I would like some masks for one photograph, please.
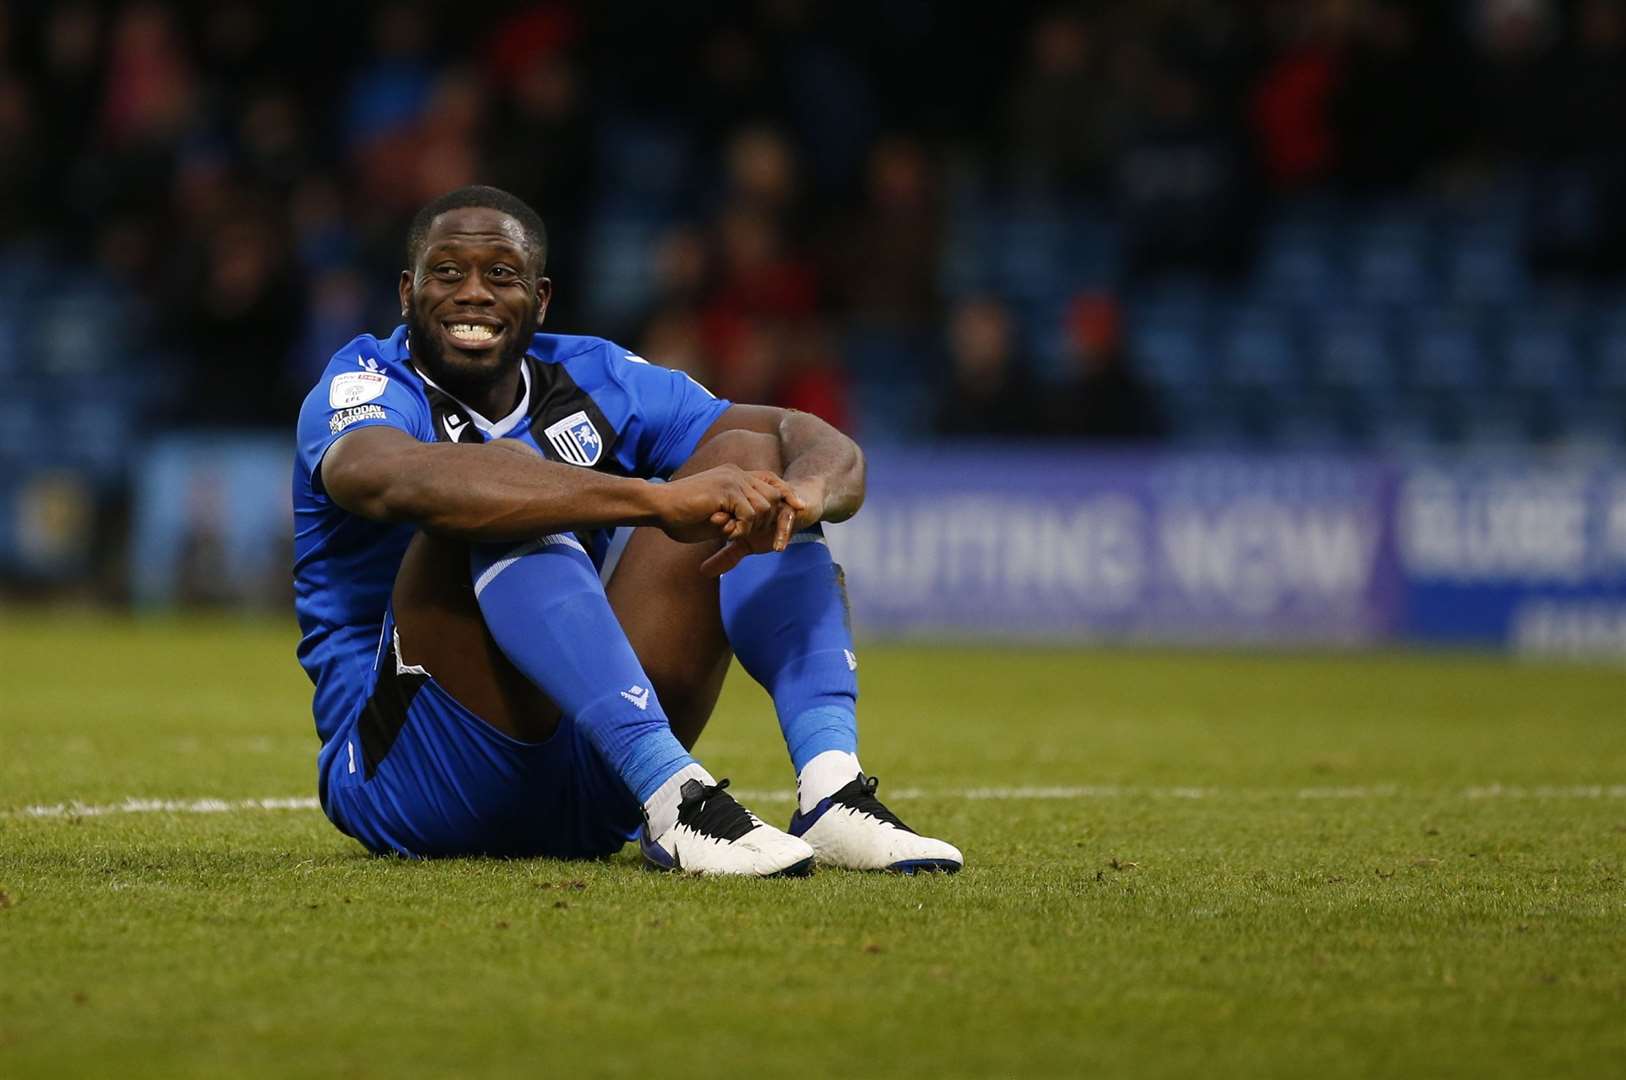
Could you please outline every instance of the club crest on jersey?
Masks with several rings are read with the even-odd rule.
[[[329,383],[329,396],[330,408],[337,409],[354,407],[379,397],[385,390],[389,381],[387,376],[376,372],[364,371],[338,374]]]
[[[585,467],[594,465],[600,459],[604,441],[585,411],[578,411],[550,425],[545,430],[545,434],[551,445],[566,462]]]

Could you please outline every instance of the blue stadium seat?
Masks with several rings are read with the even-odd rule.
[[[993,250],[987,254],[994,260],[998,291],[1020,302],[1049,297],[1066,289],[1062,249],[1065,241],[1064,220],[1053,208],[1043,205],[1026,205],[1002,217],[997,226]]]
[[[1626,412],[1617,401],[1582,398],[1562,399],[1563,410],[1560,416],[1562,432],[1559,440],[1574,447],[1601,451],[1617,451],[1626,445]]]
[[[1171,441],[1183,449],[1232,449],[1247,442],[1248,436],[1239,411],[1210,390],[1193,387],[1166,390],[1161,397],[1162,408],[1169,421]]]
[[[1487,358],[1482,330],[1477,321],[1468,312],[1455,309],[1425,309],[1417,314],[1411,324],[1406,363],[1406,384],[1427,391],[1465,392],[1483,387],[1487,382]]]
[[[1433,411],[1421,402],[1402,398],[1376,404],[1365,420],[1371,443],[1379,449],[1407,453],[1428,449],[1437,446],[1442,440],[1442,433]]]
[[[1354,227],[1350,239],[1350,271],[1355,293],[1360,299],[1377,303],[1414,303],[1432,298],[1436,290],[1436,279],[1428,257],[1431,245],[1426,225],[1420,220],[1404,217],[1396,219],[1361,222]]]
[[[1112,219],[1088,209],[1082,209],[1069,216],[1063,252],[1065,283],[1069,292],[1109,287],[1119,280],[1122,274],[1122,230]]]
[[[871,388],[890,388],[929,384],[930,377],[947,366],[931,336],[892,328],[856,324],[843,335],[840,346],[843,365],[866,392]]]
[[[121,351],[107,348],[104,330],[106,326],[132,327],[131,305],[120,290],[95,282],[60,292],[42,303],[31,314],[32,333],[25,339],[34,370],[55,375],[79,377],[117,372],[121,362]],[[127,341],[133,336],[126,328],[120,339]]]
[[[1483,447],[1516,446],[1529,442],[1535,431],[1534,417],[1528,402],[1515,395],[1496,395],[1476,394],[1455,400],[1457,412],[1453,425],[1455,437],[1466,444]]]
[[[1567,321],[1538,317],[1513,317],[1504,327],[1501,334],[1502,356],[1501,384],[1510,390],[1566,393],[1577,391],[1582,383],[1580,355],[1574,331]]]
[[[985,215],[969,209],[952,215],[948,226],[939,271],[939,285],[947,296],[961,296],[995,291],[996,275],[989,253],[995,248],[995,224]]]
[[[1501,305],[1516,302],[1527,294],[1529,287],[1523,263],[1520,241],[1514,227],[1476,222],[1449,235],[1446,242],[1446,290],[1448,299],[1461,303]]]
[[[1300,382],[1299,352],[1291,321],[1281,312],[1272,308],[1242,308],[1226,319],[1218,337],[1218,354],[1224,381],[1230,385],[1242,387],[1286,387]]]
[[[97,483],[110,484],[122,479],[130,461],[131,434],[135,418],[131,409],[117,400],[77,400],[57,410],[52,427],[58,439],[61,458],[87,470]]]
[[[1191,304],[1135,305],[1130,312],[1128,337],[1129,351],[1137,368],[1154,384],[1164,388],[1196,387],[1210,382],[1211,357],[1207,333],[1207,316],[1204,308]]]
[[[930,436],[934,405],[929,387],[922,383],[868,384],[858,398],[858,432],[866,445],[893,446],[909,443]]]
[[[1626,310],[1604,319],[1592,341],[1592,390],[1611,396],[1626,395]]]
[[[619,325],[642,312],[649,304],[653,288],[652,270],[654,250],[660,240],[665,224],[659,217],[622,213],[601,213],[596,216],[588,239],[585,266],[589,278],[584,293],[594,301],[594,318]]]
[[[1362,309],[1336,309],[1326,313],[1315,326],[1311,334],[1310,357],[1316,381],[1326,389],[1343,392],[1384,393],[1395,384],[1395,369],[1392,346],[1386,322],[1378,313]]]
[[[1021,340],[1026,343],[1028,353],[1033,361],[1034,373],[1041,377],[1048,377],[1062,373],[1068,348],[1066,318],[1068,298],[1056,295],[1013,306],[1020,328]]]
[[[11,377],[22,372],[25,351],[22,342],[22,321],[9,311],[0,311],[0,377]]]
[[[1313,219],[1279,221],[1266,226],[1256,262],[1252,289],[1262,300],[1311,305],[1319,304],[1338,293],[1341,283],[1341,277],[1333,254],[1337,246],[1330,223]]]
[[[45,428],[50,413],[45,401],[32,400],[30,395],[13,385],[6,395],[0,398],[0,461],[13,464],[52,455],[52,442]]]
[[[1348,404],[1338,397],[1320,393],[1274,394],[1270,403],[1274,413],[1272,428],[1273,443],[1283,448],[1297,450],[1344,450],[1358,444],[1360,433]]]
[[[615,197],[634,200],[637,206],[667,206],[672,198],[684,189],[693,173],[694,150],[681,125],[658,122],[652,119],[633,119],[623,115],[605,119],[596,125],[596,146],[600,175],[615,178]]]

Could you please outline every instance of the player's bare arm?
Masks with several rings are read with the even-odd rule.
[[[822,419],[807,413],[765,406],[736,404],[730,407],[708,433],[707,439],[724,430],[747,430],[775,436],[779,440],[787,498],[774,514],[749,526],[737,525],[730,534],[731,543],[701,567],[705,573],[720,574],[735,566],[746,554],[784,550],[794,532],[821,522],[842,522],[853,516],[863,504],[865,493],[865,458],[856,442]]]
[[[373,426],[349,433],[332,446],[321,463],[322,483],[332,499],[345,510],[373,520],[412,524],[436,533],[474,541],[516,541],[550,533],[626,525],[653,525],[684,542],[722,540],[771,520],[788,495],[787,486],[775,475],[724,465],[663,485],[590,471],[547,461],[517,442],[500,440],[491,444],[423,443],[396,429]]]

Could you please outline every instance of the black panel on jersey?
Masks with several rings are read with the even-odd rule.
[[[405,723],[410,705],[417,692],[428,679],[428,675],[412,672],[400,672],[392,634],[380,663],[380,671],[372,694],[363,709],[357,724],[361,740],[365,779],[371,779],[396,740]]]
[[[425,382],[424,391],[431,409],[433,425],[437,441],[458,442],[472,444],[485,442],[485,436],[473,423],[467,412],[448,394]]]

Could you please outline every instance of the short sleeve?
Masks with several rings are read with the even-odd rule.
[[[638,357],[623,354],[616,373],[630,400],[634,416],[636,470],[639,474],[662,477],[669,476],[687,461],[706,432],[731,403],[716,397],[685,373],[651,364]]]
[[[320,464],[330,446],[346,433],[365,427],[380,426],[395,427],[423,441],[429,429],[428,413],[420,391],[375,364],[367,366],[356,355],[340,352],[302,405],[298,423],[298,460],[311,478],[312,489],[321,491]]]

